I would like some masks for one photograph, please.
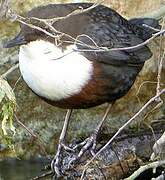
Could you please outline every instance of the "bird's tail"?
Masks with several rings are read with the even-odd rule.
[[[129,23],[137,26],[133,26],[138,28],[136,28],[136,33],[137,31],[139,32],[139,36],[143,39],[146,40],[152,36],[153,34],[157,32],[157,30],[160,30],[161,28],[160,24],[159,26],[159,21],[155,19],[151,18],[133,18],[135,19],[131,19],[130,18]]]

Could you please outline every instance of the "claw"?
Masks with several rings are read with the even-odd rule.
[[[62,146],[66,152],[74,152],[76,151],[72,148],[69,148],[71,147],[64,145],[66,144],[61,143]]]
[[[56,154],[54,158],[51,163],[51,168],[54,173],[57,174],[58,177],[60,177],[64,175],[64,168],[63,170],[64,166],[63,168],[64,164],[63,166],[64,160],[63,155],[64,151],[71,153],[75,152],[75,150],[69,147],[62,143],[60,143],[58,147],[57,153]]]
[[[78,149],[78,148],[83,146],[87,143],[88,139],[89,138],[86,139],[82,142],[75,145],[72,149],[74,150]]]
[[[75,157],[70,160],[68,165],[69,169],[72,169],[76,163],[78,159],[76,158],[78,157]]]
[[[53,173],[57,175],[57,177],[60,177],[64,175],[64,173],[61,168],[61,164],[58,158],[54,159],[53,159],[51,163],[51,168],[53,172]]]
[[[62,166],[62,158],[63,148],[62,144],[59,144],[57,152],[54,158],[51,163],[51,168],[54,173],[57,174],[58,178],[59,177],[63,175],[63,172],[61,168]]]
[[[110,105],[109,104],[104,115],[101,121],[97,127],[92,135],[83,142],[71,148],[63,144],[63,143],[65,139],[66,133],[68,126],[69,121],[72,111],[73,110],[68,110],[66,115],[65,118],[64,124],[59,140],[59,144],[56,156],[54,158],[51,163],[51,168],[54,174],[56,174],[59,176],[63,176],[65,171],[71,168],[71,166],[73,166],[79,161],[86,151],[88,151],[93,155],[91,156],[95,156],[96,140],[98,133],[100,130],[102,126],[102,125],[106,118],[112,106]],[[70,151],[72,156],[72,158],[70,155],[70,159],[71,159],[68,164],[70,164],[66,167],[68,168],[64,167],[65,161],[63,157],[62,158],[64,149],[66,151]],[[75,155],[75,151],[80,147],[82,147],[77,156]]]
[[[90,150],[91,155],[94,157],[96,154],[95,152],[96,148],[96,140],[94,140],[92,148]]]
[[[97,135],[93,134],[88,138],[84,140],[86,141],[84,141],[79,144],[74,146],[73,149],[75,150],[80,147],[82,147],[77,156],[76,156],[70,160],[69,164],[69,168],[72,168],[81,158],[84,154],[85,152],[89,150],[89,151],[93,157],[95,155],[96,141],[96,136]]]

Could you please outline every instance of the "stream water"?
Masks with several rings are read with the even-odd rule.
[[[47,165],[49,162],[47,160],[43,159],[37,159],[33,160],[27,160],[29,161],[23,160],[10,160],[0,161],[0,180],[29,180],[43,173],[42,171],[41,173],[41,169],[43,169],[45,165]],[[46,179],[48,180],[50,178]]]

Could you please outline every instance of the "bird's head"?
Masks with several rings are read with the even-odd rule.
[[[49,32],[51,34],[52,32],[43,21],[40,21],[40,19],[50,19],[54,17],[54,6],[50,5],[44,6],[40,6],[36,8],[34,8],[28,12],[27,13],[25,16],[25,18],[21,18],[19,22],[20,22],[20,31],[17,36],[5,43],[4,46],[5,48],[9,48],[26,44],[33,41],[40,40],[54,41],[54,37],[53,39],[49,34],[48,36]],[[46,34],[45,32],[47,31],[48,33]]]
[[[12,39],[8,41],[4,44],[4,48],[10,48],[12,47],[24,45],[29,43],[30,42],[38,40],[44,40],[51,41],[51,37],[42,31],[47,31],[48,33],[48,30],[41,26],[37,25],[35,25],[31,27],[29,27],[28,23],[26,24],[21,24],[21,29],[17,36]],[[41,30],[36,29],[38,28],[41,28]],[[33,27],[36,26],[37,28]]]

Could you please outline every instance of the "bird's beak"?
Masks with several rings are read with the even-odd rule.
[[[25,39],[24,34],[23,36],[20,32],[14,39],[10,40],[3,45],[4,48],[9,48],[21,45],[28,43],[27,42]]]

